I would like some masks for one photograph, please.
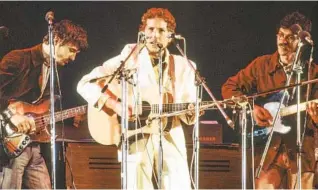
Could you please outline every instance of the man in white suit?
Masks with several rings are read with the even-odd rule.
[[[145,101],[152,105],[160,103],[159,84],[159,58],[162,58],[163,66],[162,77],[162,91],[163,103],[169,103],[170,107],[164,107],[163,110],[171,108],[177,110],[178,106],[171,106],[171,103],[175,104],[182,103],[195,102],[196,90],[194,73],[188,65],[187,60],[181,56],[173,55],[167,50],[167,46],[171,43],[171,39],[167,37],[175,31],[176,25],[174,17],[167,9],[159,8],[151,8],[142,16],[139,31],[145,35],[145,40],[144,44],[127,44],[119,55],[108,60],[83,77],[78,84],[77,91],[89,104],[109,114],[121,115],[122,106],[119,98],[121,97],[121,86],[116,79],[110,84],[105,92],[100,92],[109,79],[103,80],[99,80],[95,83],[91,83],[91,79],[113,74],[122,62],[133,52],[125,64],[125,69],[132,71],[136,70],[136,76],[134,82],[137,85],[128,85],[128,95],[129,113],[130,117],[135,111],[134,106],[138,93],[142,101]],[[184,135],[181,123],[193,124],[195,119],[193,112],[183,112],[183,114],[162,119],[163,127],[164,131],[162,140],[163,152],[163,161],[162,180],[161,184],[154,184],[164,189],[191,189],[191,185],[187,160],[186,147]],[[153,128],[156,133],[148,133],[142,130],[141,137],[134,141],[130,139],[128,162],[128,189],[154,189],[153,179],[158,182],[159,136],[158,132],[159,120],[160,119],[156,118],[147,122],[145,129]],[[118,123],[111,125],[115,128]],[[133,51],[136,45],[137,51]],[[99,133],[107,133],[105,130]],[[118,133],[112,135],[118,137]],[[195,63],[191,62],[195,68]],[[113,144],[118,144],[116,140]],[[143,111],[147,110],[143,107]]]

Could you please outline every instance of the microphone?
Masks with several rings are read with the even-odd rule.
[[[163,44],[159,43],[156,43],[157,47],[160,49],[164,48],[163,47]]]
[[[143,37],[145,36],[145,33],[143,31],[139,31],[138,34],[138,36]]]
[[[100,79],[98,78],[93,78],[95,79],[91,79],[87,82],[91,83],[94,83],[98,81]]]
[[[185,38],[180,35],[178,35],[174,33],[170,34],[166,37],[179,40],[183,40]]]
[[[9,34],[9,29],[5,26],[0,26],[0,36],[4,36],[2,37],[7,38]]]
[[[99,77],[88,80],[89,83],[95,83],[100,80],[103,79],[104,79],[114,76],[115,72],[114,74],[102,76],[103,77]],[[137,72],[137,68],[130,68],[132,69],[127,69],[123,70],[123,74],[124,72],[126,76],[127,74],[127,76],[133,74],[131,73],[135,73]]]
[[[46,13],[45,20],[51,25],[53,23],[54,19],[54,12],[52,11],[50,11]]]
[[[305,44],[311,44],[309,45],[313,46],[313,39],[312,41],[311,36],[309,32],[305,31],[301,31],[298,35],[300,40]]]
[[[302,30],[301,26],[298,24],[294,24],[288,28],[292,31],[293,34],[297,34],[298,35]]]
[[[145,38],[146,40],[145,35],[145,33],[143,31],[139,31],[138,34],[137,43],[138,43],[144,44],[145,42]]]

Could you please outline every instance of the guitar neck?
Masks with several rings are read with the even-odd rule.
[[[76,117],[74,116],[86,113],[87,107],[87,105],[83,105],[85,106],[81,106],[65,110],[61,111],[55,113],[55,120],[56,122],[73,117]],[[49,123],[50,118],[50,114],[48,114],[43,116],[43,120]]]
[[[290,106],[280,109],[282,110],[280,110],[280,114],[283,118],[283,116],[287,116],[293,114],[297,112],[297,104],[294,105]],[[302,111],[306,110],[306,105],[310,102],[314,102],[318,103],[318,99],[314,100],[306,102],[300,103],[298,108],[299,108],[300,111]]]
[[[187,110],[190,103],[172,103],[170,104],[164,104],[162,105],[162,109],[163,113],[167,113],[181,111]],[[205,101],[200,103],[200,109],[202,109],[210,107],[213,105],[215,105],[214,101]],[[157,114],[155,113],[159,113],[159,104],[152,104],[151,107],[152,113]],[[191,103],[194,104],[196,103]]]

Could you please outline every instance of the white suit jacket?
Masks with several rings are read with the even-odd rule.
[[[137,87],[142,101],[146,101],[152,104],[159,103],[159,88],[149,54],[147,49],[138,46],[137,49],[127,61],[125,65],[126,69],[136,70],[137,77]],[[90,83],[89,80],[99,77],[113,74],[123,60],[125,60],[136,44],[127,44],[122,51],[121,54],[108,60],[101,66],[95,68],[88,74],[83,77],[78,84],[77,89],[78,92],[89,104],[94,105],[101,96],[101,87],[94,83]],[[175,72],[174,91],[170,85],[163,91],[173,91],[172,93],[174,99],[174,103],[182,103],[195,102],[196,90],[194,73],[186,61],[182,56],[172,55],[173,56]],[[194,123],[193,119],[190,119],[184,115],[182,116],[174,117],[170,133],[175,143],[179,148],[184,149],[185,147],[185,141],[183,132],[179,118],[180,119],[188,124]],[[115,79],[109,87],[109,89],[120,98],[121,94],[121,85]],[[128,95],[129,105],[133,105],[134,100],[138,99],[132,89],[130,84]],[[169,84],[170,76],[168,76],[168,69],[165,68],[163,84]],[[170,53],[166,49],[166,61],[169,62]],[[196,65],[191,61],[191,63],[196,69]]]

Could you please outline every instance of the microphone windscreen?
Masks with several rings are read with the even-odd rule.
[[[300,25],[298,24],[294,24],[288,28],[292,31],[293,34],[297,34],[302,31],[302,29]]]
[[[45,20],[48,22],[54,20],[54,12],[52,11],[50,11],[46,13]]]
[[[311,46],[313,42],[312,42],[311,38],[311,34],[309,32],[305,31],[301,31],[298,35],[300,40],[305,43],[307,44],[311,44]]]
[[[9,29],[5,26],[0,26],[0,36],[2,36],[6,38],[7,36],[8,38],[9,33]]]
[[[162,47],[163,49],[163,44],[159,43],[157,43],[157,47],[161,49]]]

